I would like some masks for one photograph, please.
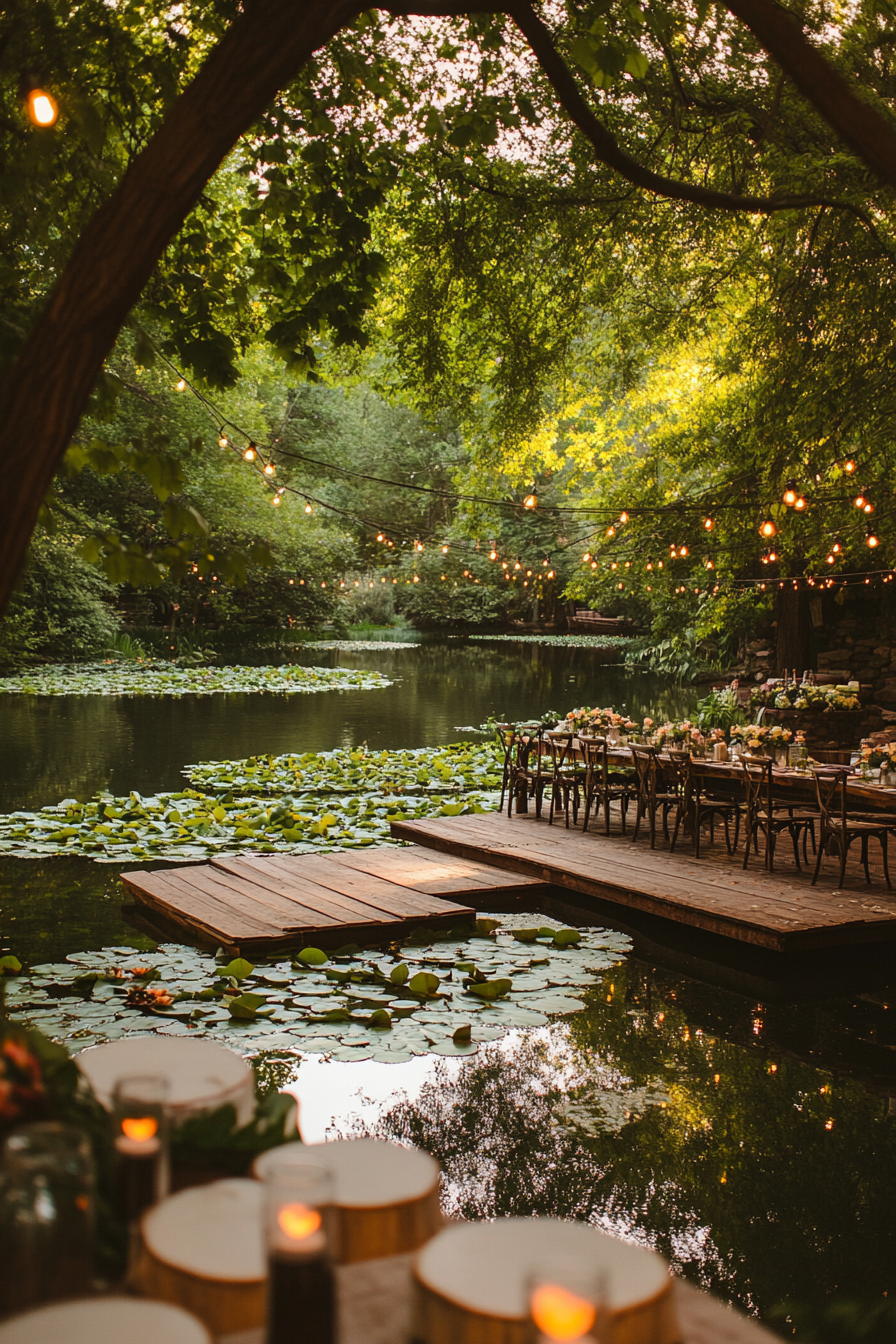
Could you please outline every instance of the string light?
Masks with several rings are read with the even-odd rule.
[[[247,462],[252,462],[256,459],[257,453],[255,444],[250,442],[250,443],[243,452],[242,456]]]
[[[304,509],[305,514],[309,515],[313,513],[313,508],[310,502],[306,502]]]
[[[443,544],[441,548],[441,554],[447,554],[449,550],[449,546],[447,544]]]
[[[185,378],[181,377],[175,384],[175,390],[179,392],[185,391],[187,387],[187,383]]]
[[[523,507],[528,510],[532,510],[536,508],[538,503],[538,498],[534,482],[530,491],[523,500]]]
[[[629,517],[627,512],[624,511],[620,514],[619,521],[622,524],[628,523]]]
[[[784,504],[789,507],[793,507],[797,504],[798,494],[796,487],[796,480],[790,479],[787,483],[782,499]]]
[[[274,476],[276,471],[275,463],[269,462],[264,465],[263,471],[266,476],[270,478]]]
[[[708,517],[704,519],[703,527],[707,531],[712,531],[715,525],[713,517]]]
[[[52,126],[58,118],[59,112],[57,101],[50,94],[39,88],[34,88],[28,93],[27,100],[28,114],[32,122],[36,125],[45,128]]]
[[[879,544],[879,538],[873,531],[869,531],[866,537],[866,543],[869,548],[875,549]]]
[[[222,428],[219,435],[218,444],[221,449],[224,449],[230,446],[230,442],[223,428]]]
[[[770,538],[776,535],[777,531],[777,525],[770,519],[764,519],[759,526],[759,531],[760,535],[766,538]]]
[[[803,496],[799,496],[794,503],[794,509],[799,512],[804,511],[807,507],[807,501]]]
[[[843,471],[848,474],[853,474],[857,468],[857,464],[854,459],[848,457],[842,464]]]

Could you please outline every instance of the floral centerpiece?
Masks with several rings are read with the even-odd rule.
[[[702,754],[705,749],[706,737],[699,727],[690,720],[686,719],[677,723],[669,721],[657,727],[649,720],[645,720],[645,732],[652,732],[655,745],[659,748],[674,746],[688,749],[695,754]]]
[[[896,773],[896,743],[888,743],[874,744],[865,739],[860,746],[858,764],[859,772],[863,774],[875,770],[879,770],[882,779]]]
[[[567,715],[565,722],[572,731],[596,734],[604,734],[613,729],[626,734],[638,730],[638,725],[629,717],[616,711],[612,707],[598,708],[585,707],[571,710]]]
[[[780,683],[765,682],[751,691],[751,703],[754,707],[761,706],[778,710],[813,710],[824,712],[839,710],[855,711],[861,709],[861,702],[858,695],[844,686],[820,686],[805,682],[784,686]]]
[[[731,729],[732,742],[737,742],[749,751],[770,751],[775,753],[787,746],[793,737],[792,729],[777,724],[771,725],[750,723],[745,725],[733,725]]]

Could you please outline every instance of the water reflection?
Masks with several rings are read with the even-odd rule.
[[[356,1120],[354,1127],[419,1144],[437,1156],[447,1170],[447,1207],[464,1218],[538,1214],[587,1219],[658,1248],[682,1275],[765,1317],[786,1300],[800,1305],[845,1298],[875,1302],[896,1288],[896,1231],[892,1217],[892,1192],[896,1185],[896,1125],[888,1116],[887,1098],[784,1051],[742,1043],[704,1030],[680,1005],[679,980],[657,981],[648,965],[632,958],[591,993],[588,1008],[567,1024],[523,1037],[512,1050],[496,1042],[457,1070],[439,1066],[414,1099],[401,1100],[372,1125]]]

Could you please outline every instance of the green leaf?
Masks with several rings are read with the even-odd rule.
[[[471,983],[466,986],[466,992],[487,1000],[494,1000],[509,993],[512,988],[512,981],[508,979],[498,979],[476,984]]]
[[[529,928],[527,929],[515,929],[511,931],[514,939],[523,943],[533,943],[537,939],[539,931],[537,928]]]
[[[254,966],[246,960],[242,958],[236,958],[220,969],[219,974],[223,977],[231,977],[238,981],[245,979],[252,975],[254,970]]]
[[[486,918],[478,918],[475,923],[475,931],[478,936],[488,936],[501,926],[501,921],[496,919]]]
[[[317,966],[326,964],[329,959],[326,953],[319,949],[312,947],[306,947],[299,952],[296,959],[299,963],[309,966]]]
[[[553,936],[554,945],[559,948],[563,948],[577,943],[581,941],[581,934],[578,930],[570,928],[564,928],[556,931]]]
[[[252,1020],[257,1016],[260,1009],[265,1006],[266,1001],[263,996],[249,993],[244,993],[230,1000],[228,1007],[231,1017],[242,1020]]]
[[[388,1011],[384,1009],[376,1009],[370,1016],[368,1020],[371,1027],[378,1028],[391,1028],[392,1024],[392,1020]]]
[[[407,988],[412,992],[419,995],[430,997],[438,992],[440,985],[439,977],[427,972],[419,972],[408,981]]]
[[[463,1044],[468,1043],[472,1040],[471,1028],[470,1024],[464,1024],[457,1027],[453,1033],[452,1038],[455,1044]]]
[[[389,978],[391,983],[399,985],[404,984],[408,979],[410,972],[406,963],[401,963],[392,968]]]
[[[8,954],[0,958],[0,973],[4,974],[17,975],[22,971],[22,964],[15,955]]]

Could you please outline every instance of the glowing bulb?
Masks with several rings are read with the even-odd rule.
[[[835,542],[832,546],[832,551],[835,555],[840,553],[842,549],[840,542]]]
[[[555,576],[555,572],[552,570],[550,570],[547,575],[548,579],[553,579]]]
[[[606,533],[607,537],[612,538],[615,534],[615,529],[612,525],[606,529]]]
[[[442,546],[441,551],[442,554],[447,554],[449,550],[449,548],[447,544]]]
[[[422,543],[418,541],[415,541],[415,549],[419,552],[423,552],[424,548]]]
[[[863,507],[863,511],[865,514],[869,514],[873,512],[875,506],[867,500]]]
[[[276,494],[271,501],[273,506],[279,506],[281,503],[281,496],[278,494]]]
[[[776,524],[770,519],[763,520],[759,527],[759,531],[760,535],[767,538],[771,538],[776,534],[777,530]]]
[[[27,98],[29,116],[34,124],[43,127],[53,126],[58,117],[58,106],[55,100],[51,95],[40,89],[32,89]]]
[[[798,498],[798,494],[795,481],[792,480],[788,482],[782,498],[785,505],[792,508],[796,503]]]
[[[843,462],[843,471],[848,474],[851,474],[855,472],[857,467],[856,461],[850,458]]]
[[[158,1131],[158,1120],[152,1116],[145,1117],[126,1117],[121,1120],[122,1133],[129,1139],[140,1142],[145,1142],[155,1137]]]
[[[272,478],[275,474],[276,468],[273,463],[266,463],[263,470],[265,475]]]
[[[497,560],[497,553],[494,549],[490,551],[489,557],[491,561]]]
[[[537,495],[533,489],[523,500],[523,507],[529,510],[534,509],[538,503],[538,499]]]
[[[703,525],[705,530],[709,531],[713,530],[714,526],[714,520],[711,516],[704,519],[704,523]]]
[[[243,457],[246,461],[250,462],[254,461],[257,455],[255,445],[251,442],[243,452]]]
[[[829,554],[826,558],[829,565],[835,563],[835,557],[833,554]]]
[[[304,510],[305,514],[309,515],[313,513],[313,509],[310,503],[306,503]]]
[[[650,572],[653,568],[653,563],[649,561],[648,562],[645,569]]]
[[[807,507],[807,501],[803,496],[799,496],[795,501],[794,508],[797,511],[804,511]]]
[[[378,533],[377,538],[376,538],[378,542],[383,542],[385,538],[384,539],[384,534],[380,533]]]
[[[514,565],[514,571],[520,571],[522,568],[521,564],[519,560],[517,560]]]
[[[319,1212],[300,1203],[283,1205],[277,1212],[277,1222],[282,1232],[292,1241],[300,1241],[305,1240],[319,1230],[322,1220]]]
[[[218,440],[219,447],[223,449],[229,446],[229,440],[223,430],[220,433]]]
[[[689,550],[687,546],[682,546],[679,551],[679,555],[682,557],[687,557]]]
[[[629,519],[629,515],[624,511],[620,514],[619,521],[621,524],[625,524]]]
[[[587,552],[582,556],[583,562],[587,562],[591,560],[591,554]]]
[[[863,509],[866,503],[866,499],[863,492],[859,492],[859,494],[855,497],[854,502],[856,508]]]
[[[532,1294],[530,1304],[532,1318],[538,1330],[549,1339],[565,1344],[580,1339],[590,1331],[596,1319],[596,1312],[592,1303],[559,1285],[545,1284],[537,1287]]]
[[[879,544],[879,539],[875,533],[869,532],[866,538],[867,545],[874,550]]]

